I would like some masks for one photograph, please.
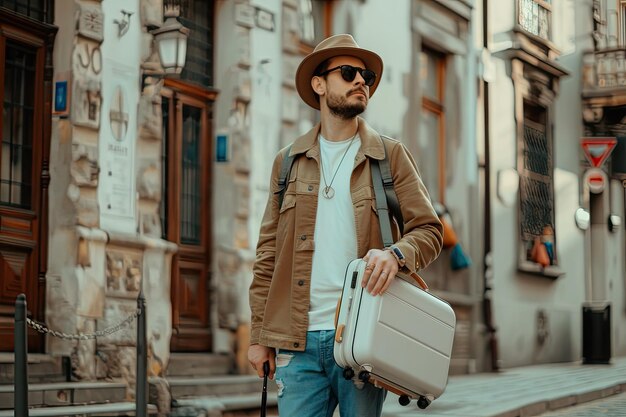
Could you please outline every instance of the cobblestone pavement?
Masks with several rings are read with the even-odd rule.
[[[626,393],[622,393],[617,395],[601,399],[588,403],[570,407],[558,411],[541,414],[540,417],[622,417],[626,416]]]

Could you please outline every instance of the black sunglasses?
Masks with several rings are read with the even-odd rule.
[[[363,77],[366,86],[371,86],[375,83],[377,75],[374,71],[353,66],[349,65],[341,65],[327,70],[322,72],[317,75],[320,76],[324,76],[333,71],[340,69],[342,78],[347,82],[351,82],[355,79],[357,72]]]

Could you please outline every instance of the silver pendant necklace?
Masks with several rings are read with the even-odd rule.
[[[335,196],[335,191],[332,185],[340,167],[350,148],[352,144],[358,133],[358,129],[357,131],[350,141],[350,142],[339,163],[331,179],[330,184],[326,183],[323,163],[321,163],[321,168],[323,181],[325,186],[322,190],[322,195],[327,199],[331,199]],[[321,161],[321,152],[320,154],[320,163]]]

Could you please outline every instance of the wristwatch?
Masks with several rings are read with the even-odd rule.
[[[396,259],[400,267],[404,267],[406,263],[406,260],[404,255],[400,249],[396,246],[392,245],[385,249],[391,251],[391,253]]]

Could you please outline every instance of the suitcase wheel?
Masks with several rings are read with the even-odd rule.
[[[349,380],[351,380],[355,375],[355,373],[353,369],[349,367],[345,367],[343,370],[343,375],[344,379]]]
[[[406,406],[410,403],[410,399],[408,395],[401,395],[398,400],[400,405],[405,406]]]
[[[417,404],[420,409],[424,409],[428,407],[430,405],[431,401],[427,398],[423,396],[422,396],[418,399]]]
[[[358,377],[360,380],[367,383],[370,377],[370,373],[367,371],[363,370],[359,372]]]

